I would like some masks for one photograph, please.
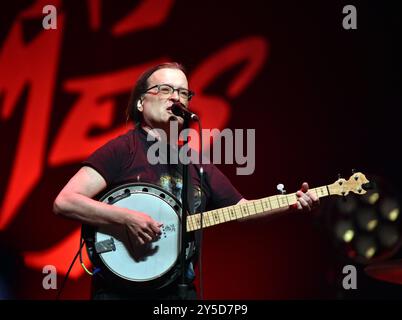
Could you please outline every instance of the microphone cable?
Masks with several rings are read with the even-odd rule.
[[[83,246],[85,242],[84,239],[83,240],[81,236],[80,238],[80,245],[78,250],[70,265],[68,270],[64,278],[61,286],[57,294],[56,300],[59,300],[62,292],[68,279],[69,275],[74,264],[77,258],[81,255],[81,251]]]

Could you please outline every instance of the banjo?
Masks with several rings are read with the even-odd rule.
[[[94,228],[83,224],[83,235],[90,259],[94,265],[102,269],[102,274],[114,283],[129,288],[144,289],[156,289],[161,288],[174,281],[179,276],[178,269],[179,256],[181,251],[180,236],[181,229],[180,225],[182,206],[177,198],[159,186],[143,183],[131,183],[114,188],[102,196],[99,200],[108,204],[146,213],[154,219],[163,223],[161,236],[156,241],[142,245],[135,245],[126,228],[119,226],[98,227]],[[202,217],[199,213],[188,216],[186,230],[192,232],[204,228],[259,214],[273,213],[275,209],[289,207],[297,202],[296,193],[276,195],[214,210],[203,212]],[[320,198],[333,195],[345,196],[350,192],[357,194],[365,194],[371,185],[363,173],[357,172],[348,179],[338,179],[335,183],[308,190]],[[195,250],[194,242],[190,242],[186,248],[186,258],[190,259]]]

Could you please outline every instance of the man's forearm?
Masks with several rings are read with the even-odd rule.
[[[130,213],[128,209],[122,208],[97,201],[83,195],[75,193],[66,193],[58,196],[54,203],[53,210],[55,214],[80,221],[80,222],[98,226],[103,225],[120,224],[124,224],[126,217]]]

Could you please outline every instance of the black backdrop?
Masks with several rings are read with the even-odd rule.
[[[43,265],[54,265],[57,269],[59,286],[78,245],[78,223],[61,219],[52,215],[52,201],[62,187],[77,170],[82,159],[108,139],[126,130],[124,111],[130,89],[139,73],[147,66],[160,61],[173,60],[184,64],[190,73],[190,85],[198,91],[192,106],[202,117],[205,128],[252,128],[256,130],[256,168],[252,176],[237,176],[234,165],[219,166],[244,196],[250,199],[274,194],[276,183],[283,182],[289,192],[297,190],[303,180],[317,186],[334,182],[339,172],[347,179],[352,168],[385,178],[400,195],[400,105],[400,18],[397,8],[383,2],[301,1],[89,1],[25,1],[1,3],[0,54],[1,165],[0,188],[1,248],[11,264],[2,270],[12,296],[19,298],[52,299],[56,292],[42,289]],[[329,233],[312,215],[285,215],[279,218],[218,226],[205,232],[204,261],[205,294],[207,298],[233,299],[339,298],[342,262],[331,245]],[[90,279],[77,265],[62,297],[88,299]],[[43,30],[41,8],[50,2],[58,7],[58,30]],[[344,30],[342,7],[353,3],[357,9],[357,30]],[[365,284],[371,295],[377,296],[379,291]],[[324,199],[321,214],[326,215]],[[392,292],[397,289],[384,286]]]

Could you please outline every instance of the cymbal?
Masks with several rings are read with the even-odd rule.
[[[377,263],[367,266],[364,270],[368,275],[376,279],[396,284],[402,284],[402,259],[400,260],[393,260],[381,263]]]

